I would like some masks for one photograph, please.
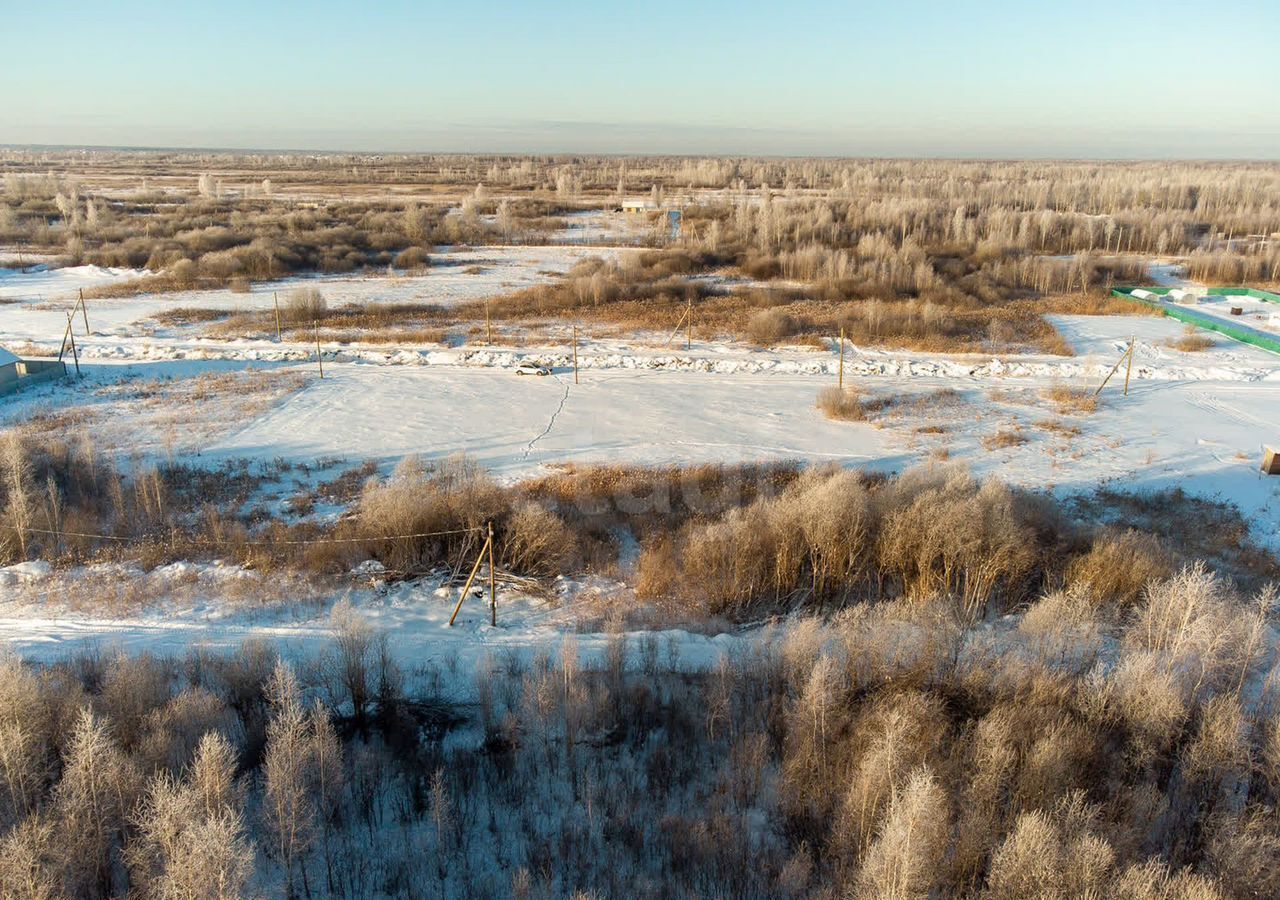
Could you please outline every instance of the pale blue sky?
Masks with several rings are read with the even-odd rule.
[[[886,0],[882,2],[592,2],[588,0],[405,2],[246,2],[2,0],[5,37],[0,55],[0,143],[273,148],[391,151],[533,151],[986,156],[1211,157],[1280,158],[1280,0],[1078,0],[1059,2]]]

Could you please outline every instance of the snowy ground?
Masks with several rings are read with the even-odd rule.
[[[145,356],[143,349],[173,336],[154,322],[156,314],[178,308],[197,308],[236,312],[273,309],[273,293],[282,296],[297,286],[319,287],[331,308],[349,303],[420,302],[447,306],[510,292],[555,279],[589,256],[610,256],[618,251],[612,248],[551,246],[541,247],[503,247],[443,248],[431,256],[431,267],[422,274],[407,274],[299,277],[254,285],[250,293],[238,293],[227,289],[172,292],[111,299],[89,299],[86,303],[92,335],[77,334],[77,343],[91,355],[103,344],[121,345]],[[83,266],[63,269],[0,270],[0,343],[27,342],[57,348],[79,289],[126,281],[145,275],[144,271]]]
[[[557,242],[574,243],[592,243],[615,242],[622,244],[638,244],[660,232],[646,215],[616,213],[611,210],[582,210],[564,216],[566,227],[552,233],[551,238]]]
[[[346,607],[387,637],[391,649],[413,676],[429,669],[443,673],[444,682],[430,687],[463,700],[470,699],[473,673],[487,657],[499,663],[519,660],[524,667],[537,651],[555,653],[570,635],[584,663],[599,665],[607,642],[622,631],[606,626],[609,599],[625,587],[599,577],[582,582],[559,578],[548,597],[534,597],[505,585],[498,589],[498,626],[490,626],[488,595],[468,597],[452,627],[448,624],[459,596],[459,588],[443,585],[440,577],[388,584],[376,578],[308,601],[260,606],[234,599],[250,593],[263,576],[230,565],[175,563],[146,574],[106,565],[54,574],[43,564],[27,563],[0,571],[0,644],[23,658],[56,661],[84,653],[147,653],[184,657],[194,652],[230,653],[248,640],[268,640],[283,656],[303,664],[313,662],[332,645],[336,632],[332,610]],[[656,639],[665,658],[685,671],[710,669],[724,655],[740,647],[744,637],[728,633],[706,635],[678,629],[629,633],[629,640]],[[150,583],[145,586],[162,599],[144,606],[93,614],[65,606],[67,593],[88,592],[87,581],[107,586],[130,578]]]
[[[507,481],[543,472],[565,462],[687,463],[795,459],[893,471],[944,457],[1015,483],[1073,494],[1106,485],[1127,491],[1173,488],[1238,504],[1260,542],[1280,550],[1280,480],[1258,472],[1262,445],[1280,443],[1280,357],[1215,335],[1212,348],[1188,354],[1170,346],[1185,331],[1181,323],[1154,317],[1053,317],[1076,356],[948,356],[852,348],[846,358],[847,383],[893,403],[866,422],[829,422],[813,406],[818,390],[834,382],[838,359],[833,350],[782,348],[767,351],[726,343],[696,342],[690,351],[584,337],[579,349],[580,383],[574,384],[568,345],[513,349],[325,346],[325,379],[315,378],[314,348],[304,343],[206,340],[146,325],[157,310],[176,306],[263,307],[270,303],[269,289],[247,294],[206,292],[90,302],[91,335],[78,334],[86,380],[41,387],[0,400],[0,425],[21,421],[36,413],[94,409],[142,456],[181,451],[210,463],[239,457],[304,462],[327,456],[377,461],[384,471],[408,454],[436,458],[463,451]],[[32,582],[0,574],[0,637],[19,651],[48,657],[96,645],[178,652],[195,642],[223,648],[253,636],[317,647],[329,639],[328,611],[338,596],[250,611],[187,598],[92,615],[66,608],[56,573],[49,582],[36,571]],[[601,624],[581,621],[598,603],[565,584],[554,602],[508,592],[499,629],[488,629],[478,603],[464,628],[445,629],[449,600],[430,582],[391,589],[359,588],[349,598],[371,619],[388,629],[408,657],[470,660],[511,647],[544,646],[581,627],[584,648],[605,641]],[[421,278],[322,278],[331,305],[356,299],[455,302],[550,278],[600,249],[527,247],[462,250]],[[82,280],[131,277],[125,273],[62,271],[0,277],[0,331],[0,344],[58,343],[69,298]],[[204,416],[184,386],[247,368],[264,377],[288,376],[287,390],[257,389],[226,415]],[[1107,387],[1098,411],[1085,415],[1058,412],[1042,393],[1053,385],[1097,386],[1132,338],[1137,339],[1129,396],[1122,396],[1123,370]],[[728,640],[676,635],[691,660],[711,661]],[[516,377],[512,367],[528,358],[553,366],[552,377]],[[1000,431],[1022,439],[994,448],[989,439]],[[150,386],[136,398],[128,393],[132,383]]]

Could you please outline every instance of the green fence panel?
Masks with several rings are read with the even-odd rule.
[[[1280,335],[1271,335],[1253,328],[1221,320],[1209,315],[1166,303],[1154,302],[1145,298],[1134,296],[1131,292],[1136,288],[1117,288],[1112,290],[1112,295],[1130,300],[1159,310],[1166,316],[1198,327],[1217,332],[1238,341],[1280,354]],[[1137,288],[1159,296],[1167,295],[1173,288]]]

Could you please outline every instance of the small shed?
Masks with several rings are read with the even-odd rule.
[[[651,200],[635,199],[624,199],[621,204],[621,208],[624,213],[641,213],[657,209]]]
[[[1262,470],[1265,474],[1272,475],[1280,475],[1280,447],[1265,446],[1263,454]]]
[[[23,388],[65,376],[66,372],[65,364],[58,360],[25,360],[0,346],[0,397]]]
[[[16,384],[19,377],[18,370],[20,359],[14,354],[0,347],[0,391],[4,390],[7,385]]]

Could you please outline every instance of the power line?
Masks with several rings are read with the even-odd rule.
[[[379,535],[355,538],[316,538],[308,540],[229,540],[189,539],[188,543],[199,545],[216,546],[269,546],[356,543],[366,543],[383,540],[395,540],[464,534],[485,531],[482,526],[468,528],[395,535]],[[0,527],[8,528],[16,532],[49,535],[59,537],[78,537],[126,543],[144,541],[146,537],[128,537],[107,534],[51,530],[28,527],[21,527],[8,523],[0,523]]]

